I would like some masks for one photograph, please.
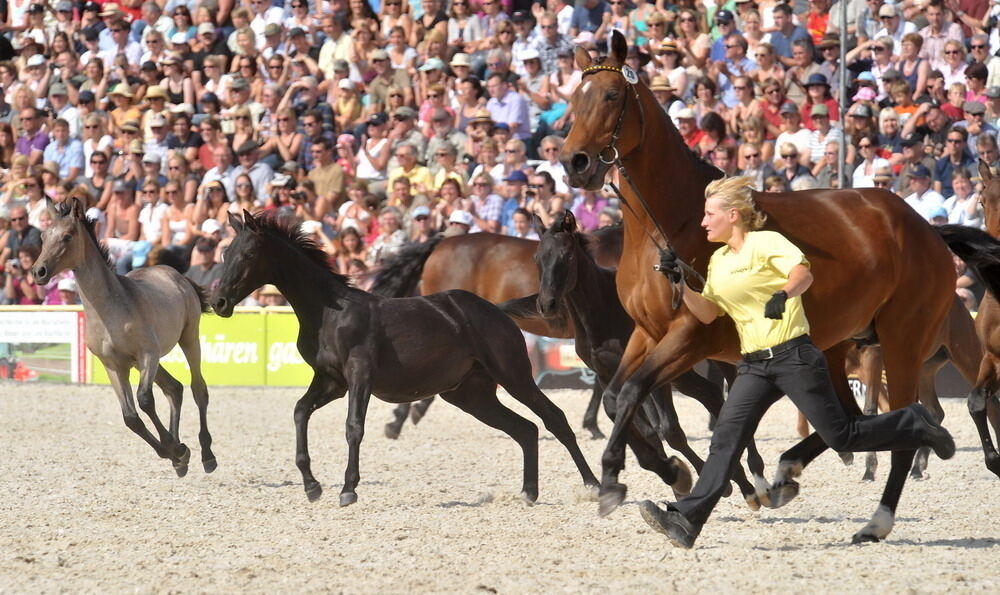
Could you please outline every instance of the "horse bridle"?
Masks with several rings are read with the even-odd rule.
[[[692,267],[679,258],[658,220],[654,217],[646,200],[636,184],[628,174],[617,146],[623,125],[628,102],[627,93],[622,102],[622,107],[609,143],[598,152],[597,156],[601,163],[616,167],[620,176],[626,180],[639,202],[648,219],[652,222],[664,243],[660,243],[644,223],[640,223],[643,231],[661,254],[672,253],[680,268],[681,276],[677,282],[671,281],[672,290],[672,305],[675,310],[679,308],[686,276],[689,275],[703,287],[705,282],[703,277]],[[639,110],[640,122],[640,138],[639,145],[643,145],[645,134],[645,117],[644,110],[637,86],[639,78],[627,64],[620,67],[600,64],[587,67],[583,70],[582,77],[603,71],[620,73],[633,92]],[[608,186],[616,193],[620,201],[635,216],[637,221],[642,222],[635,209],[629,202],[616,184],[608,181]],[[609,159],[605,159],[605,154],[610,151]],[[659,271],[659,264],[653,268]]]

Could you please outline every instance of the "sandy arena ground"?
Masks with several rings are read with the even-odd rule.
[[[343,510],[336,505],[346,459],[343,423],[347,401],[338,401],[315,414],[311,427],[313,471],[327,490],[320,502],[308,503],[295,465],[292,409],[301,389],[214,389],[209,417],[220,467],[212,476],[201,471],[195,407],[187,392],[181,431],[193,454],[190,474],[182,479],[124,426],[113,393],[108,387],[5,383],[0,388],[0,494],[0,593],[73,592],[501,592],[893,592],[993,591],[1000,577],[1000,524],[996,505],[1000,482],[985,469],[973,426],[960,400],[946,402],[947,425],[955,434],[960,452],[948,463],[931,457],[930,480],[907,483],[895,531],[887,543],[852,546],[849,538],[874,512],[889,465],[886,456],[875,484],[861,483],[861,460],[848,469],[832,454],[823,455],[803,476],[801,497],[783,509],[751,513],[738,497],[722,501],[694,551],[676,550],[640,520],[636,500],[669,498],[669,490],[629,459],[623,478],[630,488],[628,502],[607,519],[597,518],[595,503],[581,500],[580,482],[567,453],[544,431],[540,447],[541,497],[532,508],[518,498],[522,460],[514,442],[439,401],[417,428],[407,425],[399,442],[382,435],[391,407],[373,400],[362,450],[359,503]],[[770,474],[780,451],[794,443],[792,406],[785,399],[766,416],[757,437]],[[705,413],[688,398],[677,400],[697,452],[708,449]],[[578,427],[587,398],[583,391],[554,391],[550,395]],[[578,430],[579,440],[596,473],[604,441],[590,441]]]

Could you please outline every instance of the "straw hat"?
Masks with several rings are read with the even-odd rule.
[[[120,95],[128,98],[132,98],[133,94],[130,86],[126,83],[122,82],[117,84],[111,91],[108,95]]]
[[[470,124],[485,122],[493,124],[493,120],[489,111],[484,109],[476,111],[474,115],[469,121]]]
[[[271,295],[276,296],[282,296],[281,292],[272,284],[266,284],[261,288],[260,293],[261,296]]]
[[[666,77],[662,76],[657,76],[652,79],[650,86],[650,91],[667,91],[674,92],[674,89]]]

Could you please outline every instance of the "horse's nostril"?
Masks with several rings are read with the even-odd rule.
[[[214,307],[217,311],[221,310],[225,308],[227,301],[223,298],[218,298],[215,302]]]
[[[45,267],[39,267],[35,269],[34,276],[37,278],[44,278],[46,275],[46,271]]]
[[[571,162],[572,170],[576,173],[580,173],[584,172],[589,168],[591,161],[590,157],[586,153],[578,152],[573,155]]]

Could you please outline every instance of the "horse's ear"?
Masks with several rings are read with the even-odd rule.
[[[532,225],[539,237],[544,236],[547,230],[545,225],[541,218],[536,214],[532,213]]]
[[[70,213],[74,219],[83,220],[85,217],[85,215],[82,203],[76,198],[70,198]]]
[[[255,232],[258,228],[258,223],[252,214],[248,210],[244,209],[243,214],[244,223],[247,229]]]
[[[577,222],[573,213],[568,208],[565,212],[562,222],[563,222],[563,231],[572,232],[577,231]]]
[[[616,29],[612,31],[611,50],[611,54],[616,62],[619,64],[624,64],[627,55],[628,47],[625,37]]]
[[[580,46],[576,46],[575,51],[575,58],[578,68],[582,71],[589,67],[593,64],[593,60],[589,52]]]
[[[229,213],[228,218],[230,224],[237,233],[241,232],[243,228],[243,222],[237,215],[233,213]]]
[[[984,160],[980,159],[978,163],[978,170],[983,184],[987,183],[994,177],[990,167]]]
[[[46,194],[44,200],[45,207],[48,212],[54,217],[62,214],[60,212],[57,208],[57,206]]]

